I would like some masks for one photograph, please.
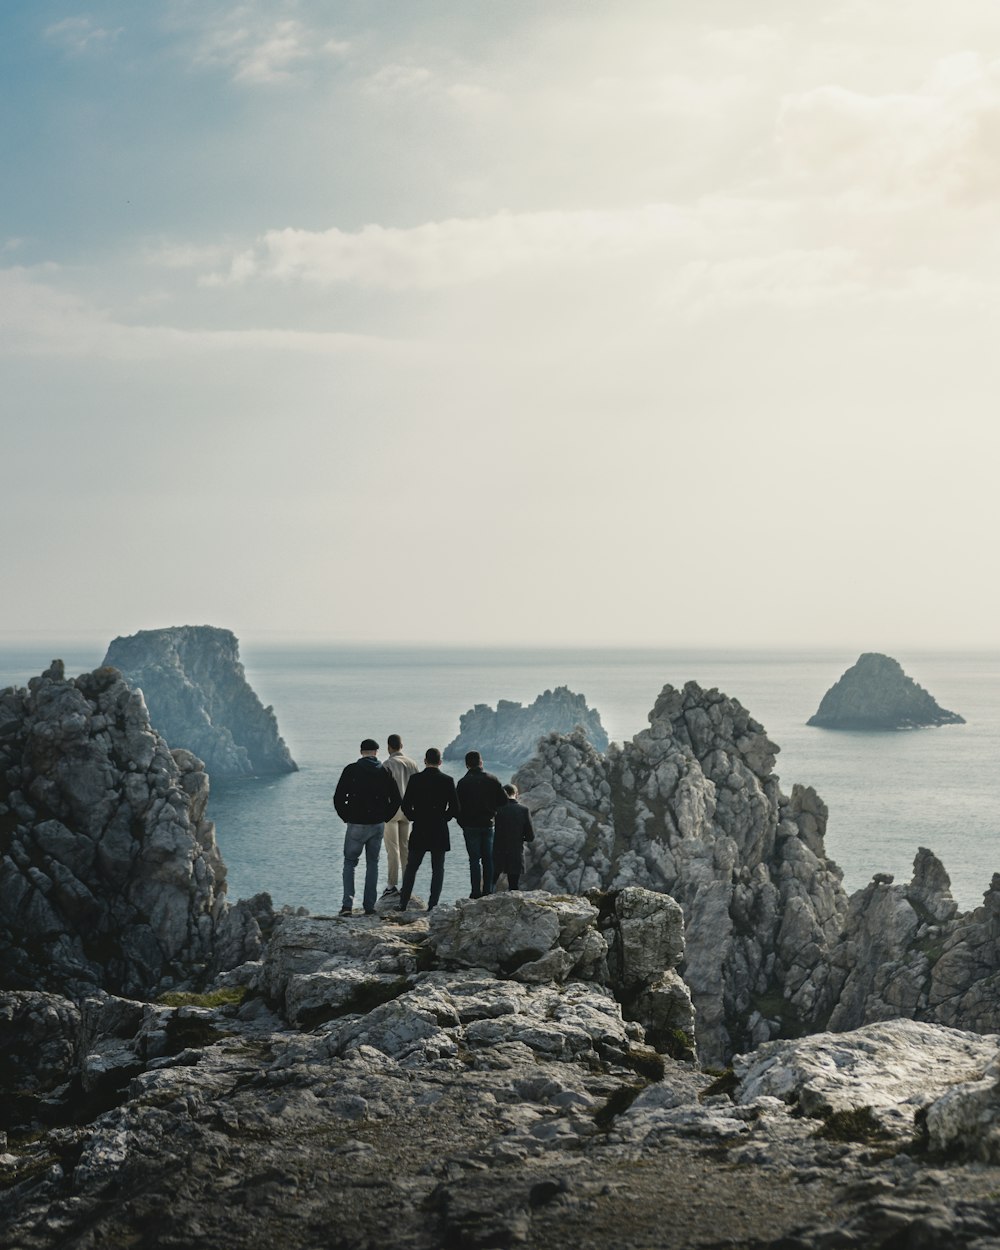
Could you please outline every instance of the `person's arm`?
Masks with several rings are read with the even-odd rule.
[[[456,818],[461,826],[461,809],[457,789],[453,780],[451,783],[450,793],[444,815],[446,821],[450,820]]]
[[[392,774],[384,770],[385,784],[385,821],[391,820],[400,809],[402,800],[398,786]]]
[[[460,827],[464,829],[465,827],[462,809],[461,789],[464,778],[457,783],[453,783],[454,787],[454,798],[451,808],[451,812]]]
[[[402,804],[402,810],[404,814],[412,823],[416,818],[416,810],[413,802],[415,794],[419,793],[420,785],[411,778],[407,785],[403,795]]]
[[[534,841],[535,835],[530,813],[527,808],[524,808],[524,815],[523,819],[524,827],[524,842],[530,842]]]
[[[348,771],[346,767],[342,772],[333,797],[333,803],[336,811],[343,821],[348,822],[349,809],[348,805],[349,799],[349,790]]]
[[[506,792],[498,779],[494,778],[494,796],[493,800],[495,812],[507,805],[508,799]]]

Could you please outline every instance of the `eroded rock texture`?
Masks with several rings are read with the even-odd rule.
[[[539,738],[552,732],[568,733],[581,726],[586,737],[599,752],[608,748],[608,739],[597,710],[588,707],[584,695],[574,693],[563,686],[540,694],[529,706],[507,700],[499,700],[496,710],[485,704],[478,704],[460,717],[460,733],[444,750],[445,759],[463,759],[467,751],[478,750],[486,760],[518,765],[534,755]]]
[[[773,770],[777,748],[739,702],[691,682],[681,690],[665,687],[650,714],[650,727],[603,757],[578,733],[544,738],[535,757],[516,777],[540,834],[527,848],[525,883],[550,890],[581,891],[638,884],[671,894],[683,908],[688,939],[684,975],[696,1006],[699,1048],[705,1061],[720,1062],[773,1037],[803,1032],[824,1024],[840,990],[827,955],[839,936],[847,904],[838,867],[825,856],[823,838],[828,812],[814,791],[796,786],[789,798],[782,793]]]
[[[215,842],[214,825],[204,816],[210,787],[203,766],[188,750],[172,750],[152,728],[141,692],[131,690],[116,670],[108,667],[68,680],[61,661],[57,661],[26,687],[0,691],[0,988],[52,990],[75,998],[102,988],[139,996],[166,982],[218,967],[217,948],[232,962],[241,962],[261,941],[252,907],[226,908],[225,870]]]
[[[940,707],[930,694],[910,678],[895,659],[879,653],[863,653],[824,696],[817,711],[806,723],[817,727],[854,730],[892,730],[965,723],[963,717]]]
[[[235,635],[230,631],[208,626],[185,626],[140,632],[132,636],[116,638],[109,647],[103,664],[118,668],[132,689],[141,689],[154,727],[172,746],[185,748],[202,760],[209,774],[215,778],[289,773],[298,770],[280,733],[272,707],[265,708],[246,680]]]

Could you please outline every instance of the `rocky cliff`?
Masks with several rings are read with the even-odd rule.
[[[186,626],[146,631],[115,639],[109,647],[103,664],[119,669],[131,688],[141,690],[155,728],[172,746],[185,748],[202,760],[210,775],[216,778],[289,773],[298,769],[280,735],[272,707],[265,708],[247,682],[239,656],[238,641],[231,631],[208,626]]]
[[[670,893],[683,907],[688,935],[684,974],[697,1010],[699,1052],[706,1062],[720,1063],[773,1037],[796,1035],[822,1026],[838,998],[840,974],[833,970],[828,955],[840,935],[847,908],[840,870],[824,853],[827,810],[813,790],[797,786],[786,797],[773,770],[777,749],[761,727],[737,701],[691,682],[682,691],[666,685],[649,716],[650,727],[602,757],[579,733],[542,739],[537,756],[515,775],[540,836],[526,850],[525,885],[577,892],[635,884]]]
[[[824,696],[817,711],[808,721],[808,725],[826,728],[854,730],[893,730],[966,723],[963,717],[940,707],[928,692],[907,676],[896,659],[877,653],[863,653]]]
[[[172,750],[151,726],[141,692],[132,690],[113,667],[67,680],[61,661],[57,661],[26,687],[0,691],[0,987],[55,991],[77,998],[100,989],[136,995],[244,958],[260,946],[260,930],[248,905],[230,909],[225,902],[225,871],[206,810],[209,783],[202,765],[188,750]]]
[[[0,993],[0,1240],[26,1250],[122,1245],[248,1247],[329,1245],[391,1245],[406,1250],[521,1246],[542,1249],[739,1246],[748,1249],[995,1247],[1000,1233],[1000,1110],[997,1039],[904,1020],[874,1024],[858,1031],[767,1043],[720,1075],[656,1050],[620,1000],[633,979],[680,956],[677,908],[667,899],[634,888],[590,901],[537,894],[468,900],[393,924],[376,918],[280,917],[262,959],[229,973],[209,997],[150,1004],[105,995],[74,1005],[51,994]]]
[[[444,749],[444,759],[463,759],[467,751],[478,750],[486,760],[517,765],[527,760],[534,754],[539,738],[552,732],[568,733],[581,726],[585,736],[599,752],[607,750],[608,739],[597,710],[587,706],[585,697],[563,686],[540,694],[529,706],[507,700],[499,700],[496,710],[485,704],[478,704],[460,717],[460,734]]]

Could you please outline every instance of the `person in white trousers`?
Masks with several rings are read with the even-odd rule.
[[[382,895],[384,899],[398,896],[401,877],[406,865],[410,830],[410,822],[400,807],[395,817],[386,823],[384,836],[388,866],[388,884]],[[387,739],[389,754],[383,765],[395,781],[402,796],[405,792],[410,777],[419,772],[419,765],[403,753],[401,737],[397,734],[390,734]]]

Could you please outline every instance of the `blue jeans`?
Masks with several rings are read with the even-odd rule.
[[[342,908],[353,908],[355,888],[355,870],[363,850],[366,856],[366,868],[363,901],[365,912],[374,911],[377,893],[379,862],[384,830],[384,822],[373,824],[347,823],[344,843],[343,894]]]
[[[493,849],[494,831],[493,826],[464,828],[463,832],[469,857],[471,888],[471,897],[476,898],[494,891],[494,876]]]

